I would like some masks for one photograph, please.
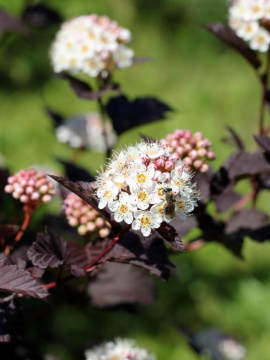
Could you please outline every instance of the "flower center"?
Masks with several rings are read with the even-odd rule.
[[[138,173],[137,178],[138,183],[145,183],[147,178],[146,179],[146,175],[144,174],[139,174]]]
[[[158,196],[163,196],[164,195],[164,191],[163,188],[159,188],[158,191]]]
[[[82,45],[81,51],[84,53],[88,51],[88,46],[84,45],[83,47]]]
[[[179,210],[183,210],[184,208],[184,203],[180,200],[176,202],[177,207]]]
[[[110,360],[120,360],[120,356],[118,355],[112,355],[110,358]]]
[[[138,199],[141,201],[145,201],[147,199],[147,195],[146,192],[142,192],[138,193]]]
[[[120,213],[127,213],[128,211],[128,207],[127,206],[122,204],[119,209]]]
[[[141,224],[144,226],[149,226],[151,223],[150,219],[147,215],[143,215],[140,220]]]
[[[105,198],[107,199],[111,199],[112,195],[112,191],[111,190],[107,190],[105,193]]]
[[[264,44],[265,42],[265,38],[263,36],[259,36],[257,39],[259,44]]]

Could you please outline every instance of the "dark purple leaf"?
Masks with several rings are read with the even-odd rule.
[[[0,31],[4,32],[9,31],[15,31],[23,34],[24,35],[28,35],[29,33],[29,31],[22,21],[20,19],[10,15],[5,11],[0,9]]]
[[[231,155],[224,166],[227,172],[229,179],[235,179],[247,177],[270,172],[270,164],[262,152],[249,153],[240,151]]]
[[[227,129],[229,132],[231,136],[233,144],[234,144],[238,151],[239,150],[244,150],[245,148],[244,144],[241,138],[232,127],[227,127]]]
[[[0,268],[0,290],[20,294],[37,298],[44,298],[49,295],[47,291],[38,280],[34,279],[28,271],[19,269],[16,265],[5,265]]]
[[[91,182],[95,181],[95,180],[94,176],[89,173],[89,171],[71,162],[60,159],[57,158],[57,160],[62,166],[63,164],[65,176],[70,180],[73,181],[78,181]]]
[[[105,210],[100,210],[98,207],[98,202],[92,184],[88,182],[74,182],[64,178],[65,177],[60,177],[52,175],[50,175],[50,177],[69,190],[77,195],[85,201],[99,212],[107,221],[112,222],[111,217],[109,212]]]
[[[255,140],[257,143],[265,152],[270,153],[270,137],[266,136],[256,135],[254,135]]]
[[[166,280],[168,279],[172,265],[168,259],[167,250],[161,238],[159,238],[153,235],[147,238],[146,238],[139,234],[129,230],[119,241],[103,258],[100,262],[106,262],[111,261],[115,262],[126,263],[144,268],[154,275]],[[86,245],[86,252],[89,264],[103,251],[113,239],[106,239],[101,241],[92,242]]]
[[[70,270],[73,276],[78,277],[85,276],[84,266],[88,264],[88,260],[87,260],[85,248],[81,244],[73,242],[69,242],[68,245],[67,252],[65,260],[65,267]]]
[[[97,91],[93,91],[93,90],[89,84],[74,77],[66,73],[62,73],[58,76],[68,81],[71,87],[75,93],[78,97],[87,100],[97,100],[108,91],[114,91],[118,92],[120,91],[120,87],[118,84],[114,83],[110,83],[106,84],[103,88]]]
[[[239,230],[242,229],[256,230],[269,223],[268,217],[265,213],[255,209],[244,209],[242,210],[234,213],[228,222],[226,226],[226,234],[230,234]]]
[[[167,112],[172,111],[172,108],[163,102],[155,98],[149,97],[141,98],[137,98],[131,101],[125,96],[119,96],[110,99],[106,106],[107,112],[112,121],[113,126],[118,135],[134,127],[144,124],[153,122],[158,120],[165,119]]]
[[[100,308],[109,307],[114,307],[122,305],[136,305],[134,304],[149,305],[154,301],[155,295],[155,287],[152,279],[141,269],[127,264],[113,263],[107,263],[99,271],[95,280],[90,282],[88,288],[88,293],[90,296],[94,305]]]
[[[208,31],[209,31],[225,43],[234,49],[239,53],[256,69],[260,67],[261,66],[261,62],[257,55],[256,51],[251,50],[247,43],[243,40],[238,37],[230,27],[222,25],[223,24],[213,23],[215,24],[210,24],[205,26]]]
[[[48,229],[45,233],[38,233],[36,241],[32,245],[27,252],[28,257],[34,265],[42,269],[46,269],[48,267],[56,268],[63,264],[67,251],[67,242],[63,239]]]
[[[0,167],[0,191],[3,191],[6,184],[7,184],[7,180],[10,174],[8,169],[4,167]]]
[[[45,110],[46,114],[51,118],[52,122],[54,128],[56,128],[60,126],[64,123],[65,119],[66,118],[59,113],[47,106],[46,105]]]
[[[234,191],[233,186],[232,184],[227,187],[226,187],[222,193],[217,195],[213,195],[213,199],[215,203],[216,207],[219,212],[223,212],[228,210],[234,205],[241,200],[242,196],[236,192]]]
[[[269,173],[261,174],[263,175],[259,176],[259,185],[261,189],[270,189],[270,171]]]
[[[199,197],[201,202],[205,203],[209,200],[210,194],[210,187],[211,181],[213,177],[214,176],[213,171],[210,167],[209,170],[205,173],[197,172],[194,177],[193,180],[193,181],[196,185],[196,187],[199,193]]]
[[[61,22],[63,20],[60,14],[55,10],[51,8],[46,5],[39,3],[40,4],[31,5],[27,6],[24,10],[22,16],[23,20],[29,25],[33,27],[40,28],[42,28],[57,24]]]
[[[184,220],[177,218],[176,218],[170,223],[175,229],[178,235],[182,238],[198,225],[195,217],[193,215],[188,217]]]
[[[168,242],[169,242],[171,246],[173,251],[184,251],[184,246],[182,241],[180,237],[175,228],[171,225],[167,223],[163,222],[159,228],[155,231],[158,233]]]

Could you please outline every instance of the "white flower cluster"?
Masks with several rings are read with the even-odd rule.
[[[91,149],[98,152],[102,152],[106,150],[106,146],[103,135],[103,124],[99,114],[94,113],[90,113],[86,115],[78,115],[66,120],[65,122],[56,129],[56,136],[59,142],[67,144],[73,148],[80,148]],[[116,135],[114,131],[110,122],[106,122],[105,129],[107,136],[108,145],[112,148],[116,141]]]
[[[104,76],[111,72],[116,68],[124,68],[132,65],[133,61],[133,50],[125,45],[131,41],[131,35],[129,30],[121,27],[114,21],[105,16],[99,16],[93,13],[92,15],[80,16],[63,23],[54,40],[51,50],[51,58],[54,70],[56,73],[64,71],[68,71],[72,73],[82,72],[92,77],[97,77],[101,72]]]
[[[177,215],[184,217],[192,212],[197,203],[197,193],[191,182],[191,174],[185,167],[182,161],[173,158],[169,153],[169,149],[158,143],[140,143],[135,146],[131,146],[117,154],[113,156],[105,171],[98,176],[97,183],[97,196],[99,199],[99,208],[102,209],[107,206],[113,214],[116,222],[124,222],[132,225],[132,230],[140,230],[144,236],[150,236],[152,229],[158,229],[163,221],[169,222]]]
[[[231,4],[229,11],[229,23],[231,27],[239,37],[249,42],[250,48],[256,51],[265,52],[269,49],[270,41],[270,34],[268,30],[263,26],[263,22],[270,20],[270,0],[233,0]]]
[[[224,339],[219,345],[219,349],[220,351],[223,355],[225,360],[243,360],[245,359],[246,351],[245,347],[233,339],[226,338],[228,339]]]
[[[125,339],[117,339],[114,341],[107,342],[90,350],[86,351],[85,356],[86,354],[86,360],[155,360],[155,357],[153,355],[149,354],[147,350],[140,348],[135,345],[134,341]]]

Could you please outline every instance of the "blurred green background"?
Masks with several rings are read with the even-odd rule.
[[[225,126],[231,125],[245,138],[249,150],[254,148],[252,134],[257,131],[260,95],[260,87],[253,71],[246,62],[203,29],[202,25],[211,22],[226,22],[227,1],[223,0],[53,0],[44,2],[59,11],[64,18],[95,12],[108,15],[133,32],[132,46],[137,56],[151,56],[153,61],[120,71],[115,76],[130,97],[148,95],[157,96],[172,106],[175,110],[167,120],[138,128],[121,136],[119,146],[138,141],[141,132],[151,136],[162,137],[177,128],[199,130],[212,141],[217,157],[214,165],[216,169],[233,149],[220,141],[226,133]],[[247,239],[244,250],[245,261],[240,261],[222,247],[215,244],[208,245],[197,253],[180,255],[174,259],[177,264],[176,275],[166,283],[157,282],[158,290],[158,299],[155,304],[147,308],[141,308],[137,314],[114,313],[94,310],[90,307],[79,308],[71,305],[59,309],[52,318],[46,320],[43,326],[49,326],[57,341],[43,341],[42,346],[44,352],[51,352],[61,355],[63,360],[75,360],[72,354],[94,336],[109,338],[120,336],[135,338],[139,343],[154,352],[160,360],[197,359],[175,327],[177,323],[188,325],[195,330],[217,327],[239,338],[248,349],[247,359],[269,360],[270,314],[269,306],[270,294],[270,244],[256,244]],[[38,164],[61,170],[55,158],[71,159],[72,151],[56,141],[51,124],[44,112],[44,106],[48,105],[67,116],[96,109],[95,103],[77,99],[66,82],[53,76],[48,56],[49,46],[58,27],[43,30],[35,30],[32,39],[26,39],[18,35],[0,38],[0,101],[0,150],[12,171]],[[84,153],[78,163],[94,171],[102,165],[103,158],[102,154]],[[24,5],[22,0],[0,0],[0,6],[14,15],[19,15]],[[32,328],[29,322],[28,337],[34,341],[40,341],[39,324]],[[269,198],[259,203],[265,207]],[[61,210],[57,202],[54,209]]]

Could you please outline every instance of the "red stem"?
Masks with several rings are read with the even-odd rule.
[[[119,240],[120,236],[120,234],[116,236],[113,239],[105,249],[89,264],[84,267],[85,272],[90,272],[92,269],[99,261],[103,257],[114,247]]]

